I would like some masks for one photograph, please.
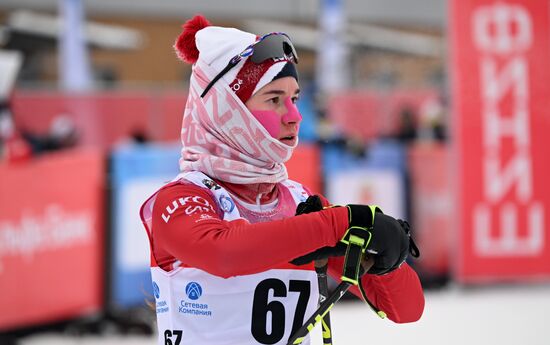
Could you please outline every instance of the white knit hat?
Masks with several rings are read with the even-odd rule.
[[[222,71],[233,57],[239,54],[249,46],[259,40],[256,35],[233,28],[210,26],[208,21],[203,17],[199,15],[194,17],[183,25],[183,31],[176,41],[175,48],[180,59],[190,63],[200,60],[210,66],[216,71]],[[224,82],[230,87],[244,103],[254,94],[264,86],[275,79],[284,76],[293,76],[297,79],[296,71],[293,63],[287,59],[279,60],[270,59],[258,64],[253,63],[249,58],[245,58],[227,72],[218,82]]]

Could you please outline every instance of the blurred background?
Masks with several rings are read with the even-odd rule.
[[[327,196],[334,203],[378,203],[386,213],[410,220],[422,256],[412,262],[426,290],[426,309],[421,321],[407,326],[376,319],[360,301],[348,299],[338,304],[333,313],[334,342],[338,345],[383,342],[417,344],[550,344],[550,231],[548,227],[550,202],[548,139],[550,124],[550,0],[311,0],[247,1],[43,0],[0,0],[0,344],[155,344],[155,313],[146,305],[152,298],[147,237],[138,215],[143,200],[178,173],[179,135],[191,68],[177,59],[172,46],[184,22],[199,12],[216,25],[234,27],[258,34],[282,30],[290,35],[298,51],[301,93],[299,108],[303,116],[300,145],[287,165],[290,177]],[[321,336],[314,333],[313,344],[322,344]]]

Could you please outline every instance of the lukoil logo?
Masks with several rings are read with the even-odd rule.
[[[196,300],[200,298],[202,294],[202,287],[196,282],[189,282],[186,287],[185,292],[189,299],[194,300]]]
[[[213,208],[207,200],[199,196],[189,196],[184,198],[182,197],[172,201],[171,205],[166,206],[166,213],[163,212],[161,215],[166,224],[170,220],[171,216],[180,206],[185,208],[184,210],[185,214],[190,215],[196,212],[215,212]]]
[[[156,299],[159,299],[160,297],[160,289],[158,285],[153,280],[153,293]]]

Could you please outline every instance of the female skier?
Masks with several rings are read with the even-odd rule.
[[[195,16],[185,24],[175,46],[179,58],[193,65],[188,98],[185,108],[181,133],[182,149],[179,175],[149,198],[142,207],[141,216],[150,239],[151,265],[159,334],[159,344],[286,344],[289,338],[317,308],[318,284],[312,261],[329,257],[329,274],[339,280],[348,256],[342,256],[351,243],[359,242],[363,253],[374,258],[374,265],[351,291],[395,323],[418,321],[423,311],[424,297],[417,275],[405,261],[409,250],[409,235],[404,223],[384,214],[374,206],[360,205],[333,207],[322,197],[311,197],[307,188],[289,179],[284,165],[297,145],[301,116],[295,104],[300,92],[296,67],[298,56],[288,36],[283,33],[271,33],[260,37],[237,29],[211,26],[203,16]],[[306,336],[302,344],[310,344]]]

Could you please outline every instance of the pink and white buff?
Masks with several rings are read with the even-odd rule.
[[[232,183],[241,184],[276,183],[287,179],[287,171],[284,164],[291,156],[295,146],[289,146],[272,137],[262,125],[253,116],[231,89],[221,80],[216,83],[203,99],[199,96],[216,73],[207,65],[198,61],[193,67],[188,98],[185,109],[181,134],[181,139],[183,146],[179,165],[182,172],[191,171],[200,171],[213,178]]]

